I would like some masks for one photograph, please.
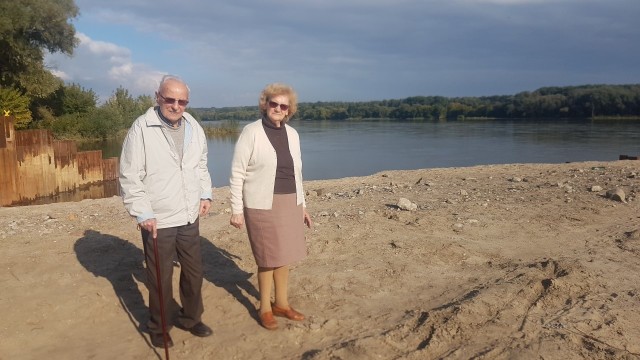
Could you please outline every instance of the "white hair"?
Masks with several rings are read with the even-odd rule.
[[[190,94],[190,89],[184,80],[178,76],[169,74],[163,76],[161,80],[158,88],[158,92],[160,92],[164,84],[169,81],[175,81],[185,85],[185,86],[187,90],[188,94]]]

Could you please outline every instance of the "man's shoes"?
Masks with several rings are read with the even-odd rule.
[[[195,325],[189,328],[187,328],[178,323],[175,326],[183,330],[188,331],[192,334],[199,337],[207,337],[213,334],[213,330],[202,322],[200,322]]]
[[[301,313],[298,312],[289,306],[289,309],[280,308],[273,303],[271,305],[273,313],[273,315],[288,318],[289,320],[300,321],[304,320],[305,316]]]
[[[150,340],[153,346],[161,348],[164,348],[164,342],[163,333],[150,333]],[[174,345],[172,340],[169,334],[167,332],[167,347],[170,348]]]

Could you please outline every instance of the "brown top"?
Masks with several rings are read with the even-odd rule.
[[[284,123],[282,123],[280,128],[276,127],[272,122],[263,117],[262,122],[263,127],[268,138],[276,152],[277,158],[277,162],[276,175],[274,189],[274,194],[287,194],[296,193],[296,187],[295,180],[293,159],[290,152],[287,134]]]

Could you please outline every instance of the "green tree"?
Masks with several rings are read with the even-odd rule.
[[[85,138],[99,138],[103,140],[116,134],[121,125],[120,120],[121,114],[118,113],[117,109],[104,106],[99,108],[98,108],[92,113],[84,119],[78,129],[81,136]]]
[[[26,128],[32,119],[31,113],[29,109],[29,98],[21,93],[19,90],[11,88],[0,88],[0,111],[3,111],[0,115],[4,115],[6,111],[12,116],[14,116],[15,126],[16,129],[22,129]]]
[[[111,112],[110,119],[115,122],[115,129],[128,129],[136,118],[144,113],[148,108],[153,106],[153,99],[147,95],[139,96],[135,100],[126,88],[119,87],[107,101],[103,106]]]
[[[50,128],[57,117],[67,114],[88,114],[96,109],[97,96],[93,90],[84,88],[77,84],[63,85],[44,99],[32,99],[31,106],[31,111],[34,116],[33,123],[33,127],[46,128]]]
[[[69,21],[78,15],[78,9],[73,0],[1,0],[0,5],[0,59],[0,87],[12,87],[22,91],[30,98],[40,98],[45,97],[57,89],[61,83],[46,67],[44,63],[44,50],[51,53],[60,52],[71,55],[76,44],[75,33],[75,28]]]
[[[71,84],[69,85],[63,85],[45,99],[34,101],[33,105],[39,108],[44,106],[50,110],[54,116],[60,116],[66,114],[87,114],[95,109],[98,97],[93,90],[84,88],[77,84]]]
[[[46,128],[51,130],[56,138],[75,138],[79,136],[81,127],[83,127],[86,120],[86,116],[81,114],[67,114],[51,119],[45,116],[43,123]],[[40,111],[46,111],[45,108],[41,108]]]
[[[63,86],[61,89],[61,112],[64,114],[71,114],[76,113],[85,114],[93,111],[96,107],[98,97],[92,89],[86,89],[77,84],[72,84],[68,86]]]

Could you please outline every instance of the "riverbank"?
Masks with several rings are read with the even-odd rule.
[[[640,312],[640,200],[640,163],[634,161],[553,164],[517,164],[382,172],[371,176],[305,182],[308,209],[316,226],[307,232],[309,257],[292,269],[290,299],[294,307],[309,316],[305,322],[295,323],[280,319],[279,331],[263,330],[256,321],[257,289],[256,271],[245,232],[229,227],[228,187],[214,189],[213,214],[201,220],[205,269],[203,320],[214,329],[213,337],[201,339],[178,329],[172,330],[171,358],[210,359],[406,359],[451,358],[640,359]],[[0,359],[86,359],[151,359],[164,357],[164,350],[151,347],[145,329],[147,292],[144,286],[142,245],[132,220],[127,216],[118,197],[104,199],[0,209],[1,280],[0,307],[6,310],[0,328]]]

